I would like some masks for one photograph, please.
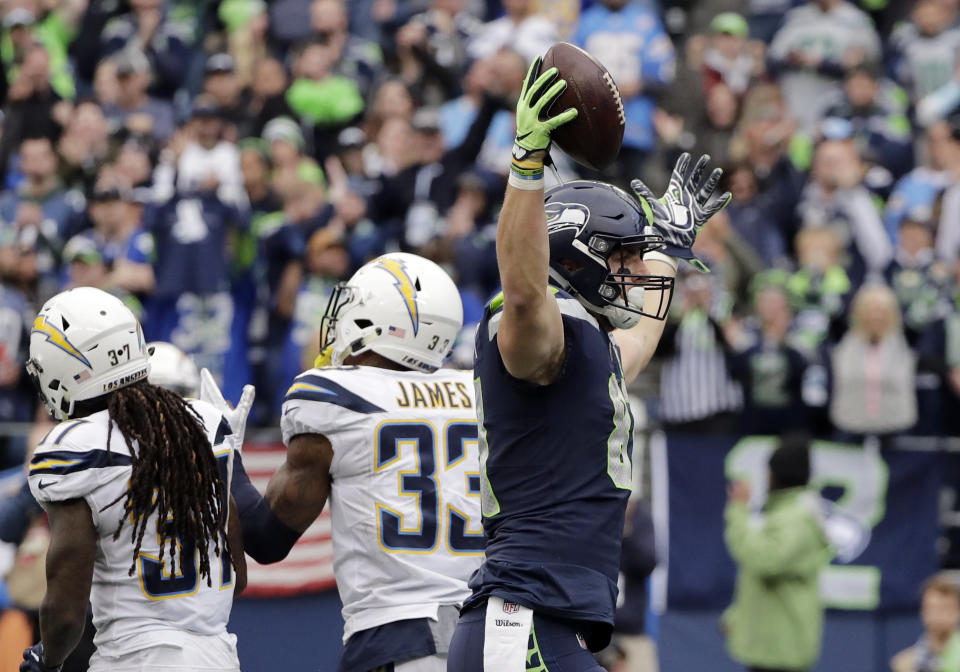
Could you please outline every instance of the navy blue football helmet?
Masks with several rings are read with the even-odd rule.
[[[550,248],[550,277],[559,287],[574,296],[591,312],[606,317],[614,328],[631,328],[644,316],[660,320],[666,317],[673,294],[674,279],[668,276],[631,274],[625,267],[617,267],[617,253],[641,254],[664,248],[664,241],[647,219],[637,201],[621,189],[601,182],[581,180],[569,182],[549,189],[544,195]],[[644,305],[646,291],[656,291],[660,296],[654,307]]]

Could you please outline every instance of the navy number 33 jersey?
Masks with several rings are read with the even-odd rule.
[[[492,594],[534,609],[537,613],[594,624],[586,633],[592,650],[606,645],[613,624],[625,507],[632,486],[631,461],[633,417],[630,413],[617,346],[579,302],[559,290],[555,295],[563,318],[566,354],[560,375],[551,385],[538,386],[511,377],[505,369],[495,338],[502,315],[502,300],[495,299],[486,310],[476,336],[475,370],[480,434],[482,514],[487,543],[485,562],[470,581],[473,594],[464,606],[479,604]]]

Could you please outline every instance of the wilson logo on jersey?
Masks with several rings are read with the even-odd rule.
[[[89,368],[93,368],[87,358],[73,345],[62,331],[46,321],[46,317],[42,315],[38,315],[35,320],[32,327],[31,333],[39,333],[44,335],[47,341],[59,348],[82,363]]]
[[[404,300],[413,327],[414,335],[418,333],[419,323],[419,316],[417,302],[417,289],[408,274],[404,263],[394,259],[383,258],[376,260],[376,266],[388,272],[394,279],[394,283]]]

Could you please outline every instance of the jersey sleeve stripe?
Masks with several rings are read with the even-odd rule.
[[[132,465],[131,456],[105,450],[93,450],[81,453],[73,451],[49,451],[38,454],[32,458],[29,471],[30,475],[39,474],[50,474],[63,475],[94,468],[100,468]]]
[[[340,385],[324,377],[311,374],[306,374],[297,378],[294,383],[287,391],[284,401],[301,400],[320,402],[340,406],[359,413],[369,414],[385,411],[382,408],[370,402]]]

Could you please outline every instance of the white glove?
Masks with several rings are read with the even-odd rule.
[[[213,405],[227,420],[235,436],[235,448],[238,453],[242,451],[245,428],[248,416],[255,398],[255,388],[251,385],[244,386],[240,400],[236,407],[232,409],[224,397],[208,368],[202,368],[200,376],[200,399]]]
[[[225,528],[230,518],[230,496],[235,455],[242,451],[246,422],[255,397],[255,388],[251,385],[245,385],[239,402],[235,408],[231,408],[223,396],[212,375],[207,368],[202,368],[200,375],[200,399],[214,406],[227,420],[235,436],[234,449],[229,452],[227,467],[227,481],[225,485],[227,496],[227,503],[224,520]]]

